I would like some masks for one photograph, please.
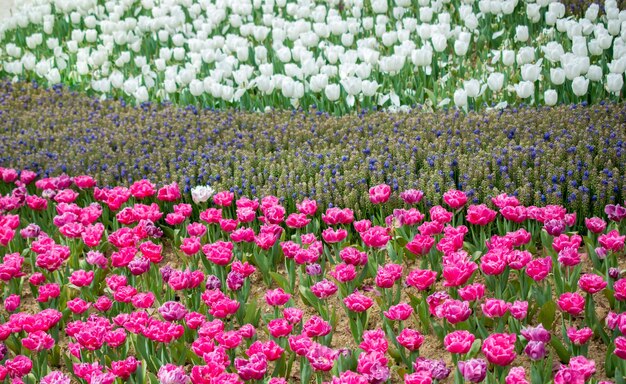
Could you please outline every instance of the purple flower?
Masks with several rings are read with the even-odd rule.
[[[209,275],[208,274],[205,288],[209,290],[220,289],[221,287],[221,282],[219,278],[217,276],[213,275]]]
[[[243,275],[235,271],[231,271],[227,276],[226,283],[229,290],[235,291],[239,290],[244,285],[245,279]]]
[[[186,307],[182,303],[173,301],[169,301],[160,306],[158,310],[163,317],[166,320],[171,322],[180,320],[184,318],[188,311]]]
[[[315,263],[314,264],[310,264],[306,266],[306,273],[311,276],[316,276],[321,274],[321,267],[319,264]]]
[[[605,212],[610,220],[614,221],[619,222],[623,219],[626,218],[626,208],[618,204],[617,205],[611,204],[609,204],[605,206]]]
[[[521,330],[521,333],[524,338],[529,341],[537,341],[545,343],[549,342],[551,338],[550,332],[544,328],[542,324],[540,324],[536,327],[526,327]]]
[[[460,361],[458,364],[459,369],[465,380],[475,383],[481,382],[485,379],[487,371],[487,362],[483,359],[471,359],[466,361]]]
[[[547,353],[544,342],[530,340],[524,350],[524,351],[529,358],[533,360],[540,360],[545,357]]]
[[[565,229],[565,222],[562,220],[553,219],[546,222],[545,221],[544,227],[548,233],[552,236],[557,236],[561,234]]]

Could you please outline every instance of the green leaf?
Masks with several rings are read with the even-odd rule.
[[[554,348],[562,363],[568,364],[571,356],[569,352],[558,338],[554,337],[552,337],[550,343],[550,345]]]
[[[274,272],[269,272],[270,275],[277,285],[285,291],[288,292],[290,291],[289,284],[288,280],[282,275],[278,273]]]
[[[480,351],[481,347],[482,341],[481,339],[475,339],[475,340],[472,345],[466,356],[467,359],[471,359],[476,357]]]
[[[555,319],[556,309],[556,304],[552,301],[547,301],[542,307],[539,312],[538,317],[539,322],[543,324],[546,329],[551,330],[553,329],[553,323]]]

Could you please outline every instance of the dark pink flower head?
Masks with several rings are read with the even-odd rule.
[[[434,206],[429,210],[431,220],[433,220],[437,222],[445,224],[445,223],[449,223],[452,219],[453,215],[453,213],[448,211],[444,208],[442,206],[436,205],[438,206]]]
[[[408,328],[404,328],[398,335],[395,340],[401,345],[411,351],[415,351],[419,349],[424,341],[424,337],[419,331]]]
[[[241,379],[246,380],[260,380],[264,377],[267,370],[268,363],[267,358],[264,353],[257,353],[252,355],[249,359],[235,358],[234,364]]]
[[[549,255],[548,257],[535,259],[529,262],[526,267],[526,271],[527,275],[531,277],[535,281],[540,281],[544,279],[550,272],[552,268],[552,259]]]
[[[522,206],[506,206],[502,208],[501,207],[500,212],[505,219],[515,223],[521,223],[525,221],[528,217],[528,211],[526,207]]]
[[[593,335],[593,331],[587,327],[579,329],[572,327],[568,327],[566,332],[569,339],[575,345],[583,345],[587,343]]]
[[[348,208],[340,209],[342,208],[335,207],[331,208],[328,208],[326,212],[322,215],[322,219],[326,225],[336,225],[341,224],[345,225],[350,224],[354,221],[354,214],[352,210]]]
[[[177,200],[181,198],[180,190],[178,184],[175,182],[164,186],[158,190],[157,194],[157,198],[162,201],[172,202]]]
[[[452,324],[456,324],[464,321],[468,319],[472,312],[468,303],[470,302],[451,299],[447,299],[440,305],[435,308],[435,313],[436,317],[440,318],[445,319]]]
[[[334,365],[334,361],[338,358],[339,352],[323,345],[317,343],[313,343],[310,347],[306,353],[306,357],[309,362],[315,371],[330,371]]]
[[[377,329],[373,330],[368,330],[363,333],[363,340],[358,347],[367,352],[371,352],[378,351],[376,352],[386,353],[388,349],[388,342],[386,338],[385,332],[381,329]]]
[[[558,254],[558,262],[562,265],[566,267],[573,267],[581,263],[581,256],[576,249],[567,247],[561,250]]]
[[[593,360],[589,360],[583,356],[575,356],[570,359],[569,364],[569,368],[576,371],[582,375],[585,381],[589,380],[593,375],[596,371],[595,363]]]
[[[507,375],[505,379],[505,384],[530,384],[526,378],[526,373],[524,368],[522,367],[512,367]]]
[[[389,234],[388,229],[383,227],[375,226],[359,234],[366,246],[376,248],[384,248],[387,244],[391,237]]]
[[[607,234],[601,235],[598,240],[601,245],[606,249],[614,252],[618,252],[624,248],[625,238],[626,240],[626,235],[620,236],[620,232],[616,230],[612,230]]]
[[[324,336],[330,333],[332,329],[330,323],[324,321],[321,317],[317,316],[312,316],[303,326],[303,331],[307,336],[311,337],[315,337]]]
[[[484,204],[479,205],[473,205],[469,206],[466,217],[467,221],[472,224],[477,225],[484,226],[490,223],[496,218],[497,212],[489,208]]]
[[[69,384],[71,383],[71,379],[61,372],[59,371],[54,371],[43,377],[40,383],[43,384]]]
[[[336,284],[329,280],[324,279],[311,286],[311,290],[316,297],[320,299],[325,299],[332,296],[337,292],[338,288]]]
[[[607,223],[602,219],[598,217],[594,217],[590,218],[585,218],[585,225],[589,231],[596,234],[601,233],[606,229]]]
[[[510,308],[510,304],[500,299],[490,298],[485,301],[481,306],[482,311],[485,316],[489,318],[494,318],[503,317]]]
[[[191,384],[191,380],[189,376],[185,372],[184,368],[182,367],[171,364],[166,364],[160,368],[157,375],[158,379],[161,384]]]
[[[471,347],[475,340],[475,336],[471,333],[464,330],[456,331],[447,334],[444,338],[444,345],[447,351],[454,354],[463,354],[468,353]]]
[[[554,376],[553,381],[554,379],[554,384],[585,384],[585,379],[583,375],[577,371],[573,369],[566,366],[562,366],[557,372]]]
[[[391,306],[388,310],[384,312],[385,317],[391,320],[396,321],[403,321],[409,318],[413,312],[413,308],[407,303],[399,303],[399,304]]]
[[[584,291],[590,294],[594,294],[601,291],[606,288],[607,284],[603,277],[596,274],[590,273],[586,273],[581,276],[578,282],[578,286]]]
[[[474,283],[463,287],[458,290],[459,295],[463,300],[468,301],[476,301],[481,299],[485,294],[485,290],[486,288],[484,284],[480,283]]]
[[[429,289],[436,280],[437,276],[437,272],[432,270],[426,270],[417,269],[410,271],[406,279],[406,285],[414,287],[421,291]]]
[[[515,348],[516,335],[503,333],[500,334],[496,333],[488,336],[483,343],[482,350],[489,362],[501,366],[509,365],[516,357]]]
[[[357,371],[365,377],[371,383],[384,383],[388,381],[390,376],[390,370],[388,366],[388,360],[382,352],[375,351],[371,352],[361,353],[358,358],[357,365]]]
[[[362,252],[352,247],[344,247],[339,253],[340,258],[347,264],[355,265],[356,266],[363,265],[367,264],[368,258],[366,252]]]
[[[450,190],[444,193],[443,198],[444,202],[453,209],[458,209],[462,207],[466,204],[468,199],[467,196],[464,192],[457,190]]]
[[[371,203],[375,204],[379,204],[387,202],[389,200],[391,192],[391,186],[384,184],[380,184],[369,189],[369,198]]]
[[[317,205],[317,201],[306,198],[300,203],[297,203],[296,206],[297,210],[301,213],[310,216],[314,216],[317,211],[318,206]]]
[[[416,234],[412,240],[406,244],[406,248],[412,253],[419,256],[428,254],[432,248],[435,243],[435,239],[433,237],[426,235]]]
[[[234,193],[227,191],[222,191],[220,192],[219,192],[213,196],[213,201],[216,205],[224,207],[227,207],[231,205],[234,198]]]
[[[266,291],[265,298],[266,303],[271,306],[281,306],[287,303],[291,297],[291,295],[287,293],[281,288],[276,288],[278,289],[270,290]]]
[[[510,306],[509,310],[514,319],[521,320],[527,317],[528,307],[529,303],[526,301],[516,301]]]
[[[416,189],[410,189],[404,191],[400,193],[400,198],[407,204],[411,205],[418,204],[422,199],[424,195],[425,194],[421,191]]]
[[[373,304],[373,300],[366,296],[358,292],[354,292],[346,297],[343,301],[346,306],[350,311],[357,312],[364,312],[368,310]]]
[[[375,280],[376,285],[381,288],[391,288],[402,276],[402,265],[389,263],[385,265],[381,268],[378,269],[377,274]]]
[[[336,230],[332,228],[328,228],[323,231],[322,232],[322,237],[328,244],[337,243],[343,241],[347,236],[348,232],[344,229],[340,228]]]
[[[585,300],[579,293],[573,293],[567,292],[562,294],[557,301],[558,307],[563,311],[573,316],[577,316],[583,312],[585,307]]]

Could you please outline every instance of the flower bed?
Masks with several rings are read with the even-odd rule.
[[[235,106],[250,110],[315,106],[339,114],[361,108],[381,107],[395,109],[421,104],[436,108],[456,105],[462,109],[525,104],[549,105],[585,101],[593,103],[610,98],[617,100],[623,95],[626,66],[626,13],[615,0],[606,1],[602,5],[568,1],[568,5],[554,1],[523,2],[518,0],[472,1],[388,0],[278,1],[156,1],[36,0],[0,25],[0,74],[17,79],[35,79],[51,85],[63,83],[92,94],[122,96],[134,103],[169,100],[185,105]]]
[[[111,383],[117,380],[133,383],[241,383],[245,381],[276,384],[291,382],[365,383],[508,382],[595,383],[610,377],[621,383],[626,372],[625,304],[626,278],[622,278],[626,208],[618,204],[605,206],[603,217],[585,217],[585,230],[572,232],[576,217],[563,206],[525,207],[517,198],[503,194],[473,205],[465,193],[454,189],[444,193],[443,204],[427,208],[421,191],[414,189],[397,194],[385,183],[371,188],[366,197],[380,212],[369,220],[358,216],[350,208],[322,207],[314,200],[301,199],[293,210],[286,209],[274,195],[256,199],[200,186],[191,190],[192,205],[181,201],[186,197],[175,182],[158,188],[146,179],[125,187],[99,188],[91,176],[41,178],[32,172],[1,168],[0,269],[4,301],[3,322],[0,326],[0,379],[29,383]],[[401,200],[403,208],[388,214],[392,197]]]
[[[6,165],[33,170],[43,175],[92,173],[102,185],[128,184],[146,177],[156,182],[169,183],[176,180],[187,193],[192,186],[209,184],[216,189],[228,189],[240,195],[278,195],[288,209],[295,210],[295,203],[306,196],[324,203],[350,207],[362,218],[377,213],[364,192],[373,185],[387,182],[395,192],[416,187],[422,190],[429,205],[439,204],[443,192],[451,188],[465,190],[472,203],[478,203],[504,192],[515,196],[525,205],[561,204],[578,215],[580,228],[583,218],[602,214],[605,205],[618,203],[626,197],[624,152],[626,144],[626,131],[622,128],[626,104],[583,107],[579,105],[547,109],[524,108],[504,112],[460,113],[415,111],[409,114],[365,113],[353,116],[333,117],[313,111],[261,114],[145,104],[141,107],[126,107],[118,101],[100,101],[71,93],[65,87],[47,90],[25,83],[3,83],[0,92],[0,128],[4,133],[0,145],[0,161]],[[389,205],[400,208],[400,199],[394,198]]]

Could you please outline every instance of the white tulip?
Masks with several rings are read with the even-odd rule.
[[[540,11],[541,7],[538,4],[534,3],[528,3],[527,6],[526,10],[527,16],[529,20],[531,23],[535,23],[539,22],[541,18],[541,14]]]
[[[529,38],[529,34],[528,27],[524,25],[521,25],[516,27],[515,38],[516,41],[521,42],[526,42]]]
[[[554,13],[550,11],[547,11],[545,14],[545,21],[546,25],[550,26],[554,26],[556,24],[557,20],[557,15]]]
[[[503,50],[502,53],[502,61],[505,66],[512,66],[515,62],[515,52],[512,50]]]
[[[340,95],[340,86],[337,84],[328,84],[325,89],[325,95],[327,99],[331,102],[334,102],[338,100]]]
[[[506,0],[502,2],[502,7],[501,5],[502,13],[505,15],[510,15],[513,13],[518,2],[517,0]]]
[[[261,75],[255,79],[256,88],[264,94],[271,94],[275,88],[274,83],[271,77],[265,75]]]
[[[529,97],[534,94],[535,88],[535,86],[533,82],[526,81],[522,81],[517,84],[516,83],[514,87],[518,97],[525,99]]]
[[[468,98],[466,91],[463,89],[457,89],[454,93],[453,97],[455,105],[458,107],[465,107],[467,104],[467,96]]]
[[[523,47],[518,50],[518,52],[516,58],[518,66],[519,65],[521,65],[530,63],[535,60],[535,55],[534,48],[532,47]]]
[[[598,40],[597,39],[593,39],[589,41],[588,46],[588,51],[590,55],[594,56],[598,56],[602,54],[603,50],[600,45]]]
[[[55,19],[55,15],[45,15],[43,21],[43,32],[49,35],[52,34],[54,26]]]
[[[48,82],[52,84],[59,84],[61,81],[61,76],[59,70],[56,68],[51,68],[47,75],[46,76]]]
[[[414,50],[411,55],[411,60],[415,66],[427,66],[431,65],[432,61],[432,50],[429,45],[421,48]]]
[[[420,7],[419,12],[420,21],[423,23],[430,23],[433,17],[433,9],[430,7]]]
[[[362,86],[362,81],[360,78],[356,77],[346,77],[348,78],[341,79],[340,83],[348,95],[356,96],[357,95],[361,92]]]
[[[566,12],[565,6],[563,3],[557,2],[553,2],[548,5],[548,10],[556,15],[557,18],[563,18],[565,15],[565,10]]]
[[[447,45],[447,41],[446,36],[440,33],[436,33],[432,35],[431,40],[433,47],[436,52],[442,52],[446,49]]]
[[[572,89],[574,94],[579,97],[584,96],[587,92],[589,83],[589,79],[587,79],[583,76],[579,76],[575,78],[574,78],[572,82]]]
[[[556,90],[549,89],[544,92],[544,101],[547,106],[552,106],[556,105],[558,99],[558,95],[556,91]]]
[[[463,82],[464,86],[464,89],[468,97],[474,98],[480,95],[480,83],[479,81],[475,79],[471,79],[471,80]]]
[[[599,66],[595,65],[591,65],[587,73],[587,78],[591,81],[598,81],[602,80],[603,74],[602,68]]]
[[[354,35],[353,35],[350,33],[345,33],[341,35],[341,42],[343,46],[348,47],[352,46],[354,42]]]
[[[504,81],[504,74],[497,72],[495,72],[490,74],[487,80],[487,84],[491,91],[495,92],[499,92],[502,89]]]
[[[467,42],[459,40],[456,40],[454,44],[454,50],[456,55],[459,56],[465,56],[468,50],[469,46]]]
[[[476,30],[479,24],[479,23],[478,19],[476,15],[472,13],[465,18],[464,19],[465,26],[471,31],[472,31]]]
[[[191,189],[191,194],[193,202],[197,205],[206,202],[215,194],[215,190],[211,187],[207,185],[208,186],[197,186]]]
[[[181,61],[183,61],[185,57],[185,49],[181,47],[177,47],[172,50],[174,60]]]
[[[606,79],[606,83],[605,85],[608,92],[615,94],[619,94],[624,86],[624,83],[623,74],[611,73],[607,75]]]
[[[540,62],[536,64],[524,64],[521,68],[521,72],[522,78],[523,80],[533,82],[538,80],[541,73],[541,62]]]
[[[319,74],[311,77],[310,82],[310,90],[315,93],[318,93],[324,90],[328,84],[328,76],[324,74]]]
[[[379,84],[375,81],[371,81],[366,80],[362,81],[362,92],[364,96],[369,97],[373,96],[376,94],[378,87],[379,89]]]
[[[550,79],[553,85],[562,85],[565,81],[565,72],[562,68],[556,67],[558,68],[551,68],[550,71]]]
[[[380,14],[387,13],[388,8],[388,4],[387,0],[372,0],[371,2],[371,6],[374,13]]]
[[[599,8],[598,4],[596,4],[592,3],[589,7],[585,13],[585,18],[590,21],[593,22],[597,19],[599,11]]]

